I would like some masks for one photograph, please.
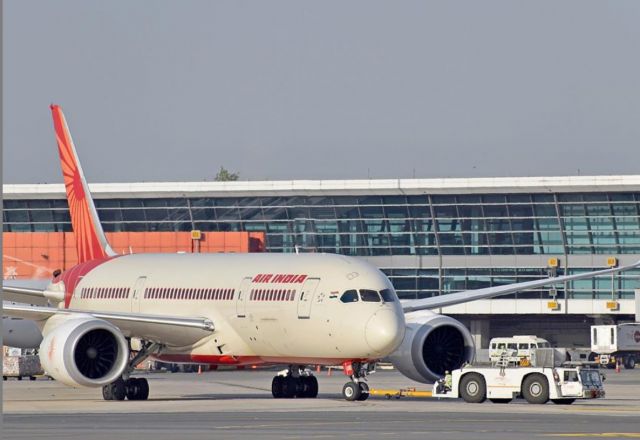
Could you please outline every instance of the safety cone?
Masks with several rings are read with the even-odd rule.
[[[198,367],[198,371],[197,373],[198,375],[202,374],[202,367],[200,364]]]
[[[620,373],[621,371],[620,365],[620,361],[618,360],[616,360],[616,367],[615,369],[616,373]]]
[[[316,370],[317,373],[320,373],[321,369],[320,365],[317,365]]]
[[[328,376],[331,376],[332,372],[332,368],[330,367],[328,367]]]

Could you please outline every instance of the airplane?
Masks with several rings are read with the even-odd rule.
[[[79,261],[75,267],[56,273],[46,288],[3,286],[3,294],[12,301],[3,301],[4,315],[34,322],[43,338],[39,342],[39,355],[43,368],[52,378],[72,387],[101,387],[104,400],[148,400],[149,386],[146,379],[133,377],[134,367],[149,357],[166,362],[220,365],[285,365],[286,369],[272,379],[273,398],[315,398],[318,394],[318,381],[307,367],[315,365],[342,365],[348,380],[341,393],[347,401],[364,401],[370,396],[366,379],[381,358],[389,359],[400,372],[416,381],[428,383],[474,359],[475,347],[470,332],[458,320],[432,312],[440,307],[513,293],[518,291],[619,272],[640,267],[640,261],[632,265],[449,294],[425,299],[400,302],[389,279],[376,267],[361,259],[333,254],[116,254],[107,242],[61,107],[50,105]],[[47,305],[33,304],[46,299]]]

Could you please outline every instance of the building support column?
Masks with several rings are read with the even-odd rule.
[[[488,318],[483,319],[472,319],[470,322],[470,331],[476,347],[476,350],[489,348],[489,342],[490,322]]]

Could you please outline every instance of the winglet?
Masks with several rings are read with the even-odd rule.
[[[75,235],[79,264],[87,261],[116,255],[108,243],[100,222],[73,143],[64,115],[60,106],[52,104],[51,109],[58,148],[73,230]]]

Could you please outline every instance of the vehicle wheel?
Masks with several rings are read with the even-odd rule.
[[[367,383],[361,382],[359,383],[358,383],[360,390],[360,397],[356,400],[360,401],[364,401],[368,399],[370,395],[369,387]]]
[[[125,399],[126,395],[126,388],[124,380],[121,377],[114,382],[110,385],[112,388],[111,392],[112,394],[112,400],[118,400],[120,401]]]
[[[272,394],[274,398],[282,398],[284,397],[283,390],[284,377],[280,376],[275,376],[272,381]]]
[[[360,388],[358,384],[354,382],[347,382],[344,386],[342,392],[344,398],[348,401],[354,401],[358,400],[361,394]]]
[[[522,389],[522,393],[525,399],[528,402],[532,404],[545,404],[549,399],[549,386],[546,377],[540,374],[533,374],[526,377],[523,382]]]
[[[295,378],[291,377],[285,377],[283,383],[282,391],[284,398],[293,398],[297,393],[298,386],[298,382]]]
[[[563,405],[568,405],[572,404],[575,400],[576,399],[552,399],[552,401],[554,404]]]
[[[636,364],[635,357],[633,356],[628,356],[625,362],[625,368],[628,369],[634,369]]]
[[[35,376],[31,376],[28,378],[32,381],[35,381],[36,379],[36,377]]]
[[[22,376],[17,376],[17,380],[21,381],[23,379]]]
[[[510,403],[512,399],[506,398],[492,398],[494,399],[489,399],[492,403],[497,404],[506,404]]]
[[[3,376],[3,381],[7,381],[8,377],[7,379],[7,376]]]
[[[477,373],[470,373],[463,376],[460,382],[460,393],[464,401],[470,403],[483,403],[486,399],[486,383],[484,377]]]

